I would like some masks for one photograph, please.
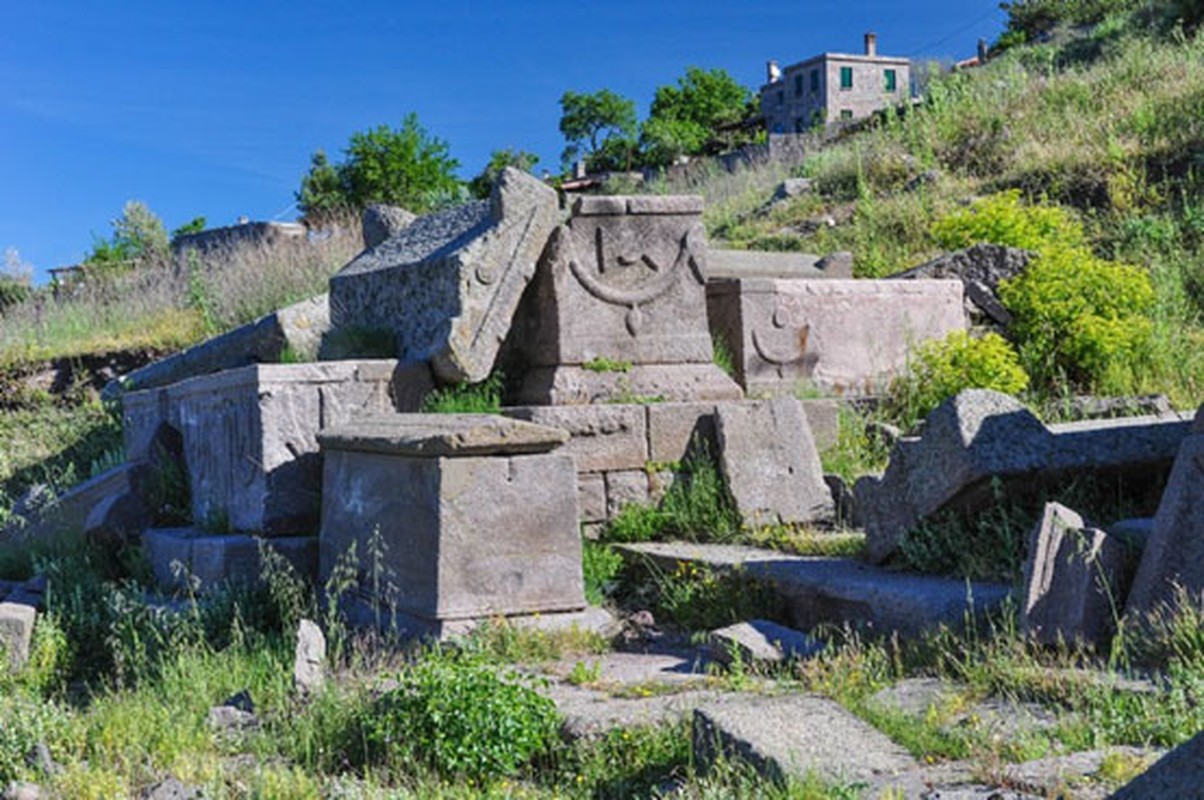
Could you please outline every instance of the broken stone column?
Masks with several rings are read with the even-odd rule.
[[[414,414],[367,419],[320,434],[325,460],[320,558],[322,580],[330,576],[340,560],[355,552],[356,585],[347,599],[353,618],[362,620],[373,611],[393,616],[405,631],[443,635],[489,617],[578,611],[585,608],[575,472],[572,457],[555,452],[569,437],[562,430],[497,416]]]
[[[517,336],[528,369],[517,399],[518,403],[564,405],[616,402],[741,399],[741,388],[713,363],[714,354],[707,321],[704,261],[706,252],[701,219],[701,197],[605,196],[577,198],[570,221],[555,230],[539,267],[530,305],[533,310]]]
[[[1128,601],[1126,613],[1132,616],[1141,616],[1175,601],[1177,591],[1183,591],[1198,603],[1204,603],[1204,405],[1195,416],[1190,435],[1183,441],[1155,517],[1138,569]]]
[[[527,173],[509,167],[502,172],[490,201],[475,202],[417,219],[401,231],[358,256],[335,275],[330,282],[331,317],[333,329],[366,328],[383,330],[396,340],[398,358],[408,361],[429,361],[438,378],[446,382],[479,382],[488,376],[541,253],[560,218],[556,192]]]
[[[1042,644],[1055,644],[1060,641],[1099,644],[1114,632],[1116,619],[1125,590],[1125,568],[1128,550],[1125,544],[1102,530],[1087,526],[1082,517],[1070,509],[1057,503],[1048,503],[1030,538],[1024,573],[1024,593],[1020,616],[1021,629]]]

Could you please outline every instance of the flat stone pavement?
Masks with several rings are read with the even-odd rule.
[[[1095,778],[1104,759],[1117,754],[1152,764],[1160,753],[1136,748],[1116,748],[1055,756],[1021,764],[998,764],[985,771],[981,763],[961,762],[922,764],[898,744],[833,701],[810,693],[783,691],[783,685],[753,678],[737,692],[717,678],[704,647],[654,645],[653,651],[575,655],[544,666],[541,673],[548,683],[540,690],[554,701],[565,718],[564,733],[572,738],[598,737],[616,728],[677,723],[692,719],[696,762],[704,767],[720,753],[747,761],[764,774],[775,777],[813,775],[855,787],[863,798],[917,798],[921,800],[1030,800],[1055,796],[1102,800],[1110,791]],[[1054,723],[1051,715],[1038,706],[994,698],[964,703],[965,687],[926,677],[905,680],[877,694],[872,701],[920,719],[932,713],[946,717],[949,725],[983,724],[1004,737],[1022,736]]]

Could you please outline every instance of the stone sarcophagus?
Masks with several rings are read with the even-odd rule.
[[[817,280],[752,278],[715,281],[706,287],[712,330],[728,344],[740,383],[749,393],[791,393],[802,383],[845,394],[871,394],[906,366],[910,350],[916,345],[966,328],[960,280],[891,281],[879,280]]]
[[[705,300],[705,240],[701,222],[702,198],[685,196],[578,197],[568,223],[554,231],[536,273],[532,298],[538,313],[528,314],[520,338],[528,370],[518,399],[525,404],[583,404],[635,397],[671,400],[716,400],[741,398],[741,389],[714,364]]]
[[[585,607],[578,517],[576,476],[572,456],[556,452],[570,437],[564,430],[493,415],[475,414],[408,414],[367,418],[319,434],[325,459],[320,566],[323,581],[353,554],[357,589],[350,601],[353,617],[366,605],[387,606],[403,629],[440,635],[455,627],[491,617],[580,611]],[[379,597],[367,596],[377,586]]]

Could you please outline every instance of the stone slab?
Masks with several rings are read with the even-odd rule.
[[[563,430],[492,414],[393,414],[360,417],[344,425],[327,429],[317,435],[323,449],[387,454],[427,458],[530,454],[548,452],[567,442],[570,434]]]
[[[558,660],[544,667],[545,672],[554,678],[567,679],[579,662],[596,671],[598,677],[589,683],[591,687],[616,691],[636,687],[663,688],[671,686],[677,689],[690,685],[707,682],[707,670],[713,659],[707,648],[663,647],[644,652],[631,652],[615,651],[592,656],[575,656]]]
[[[627,505],[647,505],[650,499],[649,486],[649,477],[646,471],[641,470],[613,471],[605,474],[607,519],[614,519]]]
[[[701,690],[688,690],[665,694],[654,694],[645,698],[617,697],[597,690],[557,683],[540,691],[553,700],[563,718],[562,732],[571,740],[596,738],[607,734],[614,729],[671,724],[690,717],[699,705],[723,697],[720,692]]]
[[[801,404],[793,397],[782,397],[767,401],[719,405],[715,414],[720,467],[743,524],[750,526],[803,523],[831,517],[833,510],[831,494],[824,481],[818,454]]]
[[[658,365],[638,364],[617,372],[602,372],[576,365],[533,368],[526,373],[515,397],[517,403],[544,405],[582,405],[600,403],[637,403],[656,404],[668,402],[738,400],[744,397],[743,389],[717,366],[711,363]]]
[[[942,338],[954,331],[966,329],[960,281],[791,280],[743,279],[711,282],[706,289],[711,331],[726,342],[735,363],[738,381],[748,393],[791,393],[801,385],[810,385],[848,395],[873,394],[905,366],[912,347],[923,342]]]
[[[706,277],[708,282],[727,279],[754,278],[787,279],[830,279],[834,276],[817,267],[820,256],[805,253],[734,250],[709,247],[706,261]]]
[[[473,203],[421,218],[351,262],[331,279],[331,316],[334,327],[367,326],[393,331],[401,359],[430,362],[439,379],[446,382],[478,382],[488,377],[548,238],[560,220],[556,191],[521,170],[507,168],[501,172],[489,202]]]
[[[0,547],[10,541],[17,543],[81,531],[84,526],[90,512],[100,503],[111,497],[119,497],[129,492],[133,475],[136,465],[126,463],[112,468],[63,492],[50,505],[24,514],[20,514],[0,531]]]
[[[1127,590],[1125,570],[1129,550],[1122,541],[1097,528],[1089,527],[1078,513],[1057,503],[1048,503],[1028,540],[1028,555],[1024,569],[1024,593],[1020,609],[1021,630],[1043,644],[1080,641],[1100,645],[1114,632],[1120,603]]]
[[[1164,756],[1141,775],[1112,795],[1111,800],[1145,800],[1152,797],[1161,800],[1198,800],[1201,796],[1201,777],[1204,773],[1204,732],[1200,732],[1187,742],[1177,747]]]
[[[166,528],[145,530],[142,535],[142,548],[158,587],[165,591],[189,590],[191,577],[191,590],[205,592],[227,583],[257,583],[264,573],[260,550],[261,545],[269,547],[285,559],[303,579],[312,580],[317,574],[318,541],[316,537],[278,537],[270,539],[238,534],[212,534],[196,528]]]
[[[560,454],[443,458],[414,457],[338,450],[325,451],[321,540],[321,575],[324,582],[341,558],[355,550],[356,594],[382,606],[394,606],[402,614],[436,622],[584,609],[576,470],[570,456]]]
[[[589,406],[522,406],[503,409],[503,413],[510,417],[540,425],[567,430],[571,438],[561,452],[573,456],[578,472],[600,472],[643,469],[649,460],[647,433],[647,415],[643,405],[617,405]]]
[[[842,401],[836,398],[828,398],[804,398],[800,400],[802,404],[815,446],[821,453],[835,446],[839,440],[839,414]]]
[[[1184,440],[1175,460],[1167,486],[1157,510],[1127,602],[1126,615],[1137,617],[1149,613],[1164,605],[1175,603],[1177,590],[1181,589],[1194,599],[1204,597],[1204,513],[1204,433],[1194,433]],[[1204,416],[1203,412],[1197,414],[1193,430],[1198,429]]]
[[[775,664],[790,660],[808,658],[817,654],[823,649],[824,644],[803,633],[768,620],[753,619],[710,632],[708,639],[713,656],[721,663],[730,664],[733,660],[733,653],[737,653],[744,664]]]
[[[982,487],[995,477],[1026,482],[1029,486],[1070,474],[1117,472],[1145,478],[1172,460],[1188,430],[1187,422],[1157,418],[1097,420],[1046,427],[1014,397],[987,390],[971,389],[945,401],[924,420],[922,437],[905,437],[895,444],[886,472],[880,477],[862,477],[855,485],[856,504],[865,522],[869,559],[879,563],[891,555],[903,533],[942,509],[966,508],[983,499]]]
[[[578,473],[578,490],[580,518],[583,523],[604,522],[607,518],[607,500],[605,474],[601,473]]]
[[[905,772],[918,766],[907,751],[830,699],[810,695],[793,694],[780,696],[745,696],[703,704],[694,711],[694,750],[696,761],[705,766],[711,764],[721,755],[744,761],[772,779],[819,777],[832,781],[847,782],[867,781]]]
[[[259,363],[278,363],[287,350],[303,360],[316,360],[322,337],[330,329],[329,297],[324,294],[294,304],[233,330],[141,368],[117,379],[106,386],[103,395],[106,399],[116,398],[123,391],[143,390],[170,385],[191,378]]]
[[[860,626],[884,635],[894,632],[909,638],[941,625],[956,629],[964,625],[968,615],[979,615],[997,608],[1010,597],[1010,588],[1003,585],[891,571],[850,559],[793,556],[752,547],[679,543],[617,544],[618,551],[637,559],[650,559],[660,568],[671,573],[681,562],[702,564],[715,569],[740,568],[756,578],[765,580],[785,601],[793,628],[806,631],[823,624]]]
[[[1011,324],[1012,317],[998,297],[999,284],[1023,273],[1034,256],[1031,252],[994,244],[983,243],[961,250],[944,254],[931,261],[901,273],[890,276],[892,280],[958,279],[964,284],[967,310],[973,315],[998,325]]]
[[[317,529],[321,486],[321,469],[317,433],[324,428],[344,424],[359,415],[394,411],[394,385],[410,384],[426,375],[424,365],[400,365],[391,359],[300,364],[261,364],[190,379],[163,389],[127,393],[123,398],[124,441],[128,461],[149,460],[151,443],[162,425],[179,432],[190,483],[193,519],[199,523],[223,523],[233,530],[281,535],[313,532]]]
[[[648,421],[649,457],[651,461],[661,464],[679,464],[702,446],[713,456],[717,451],[714,422],[716,407],[715,403],[661,403],[649,405],[647,409]]]
[[[23,667],[28,659],[33,630],[37,614],[36,609],[28,604],[0,601],[0,652],[7,656],[8,667],[14,671]]]

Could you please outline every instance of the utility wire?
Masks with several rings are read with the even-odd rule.
[[[962,34],[973,27],[993,16],[996,12],[992,10],[938,40],[925,45],[911,52],[908,57],[914,57],[922,54],[931,48],[937,47]]]

